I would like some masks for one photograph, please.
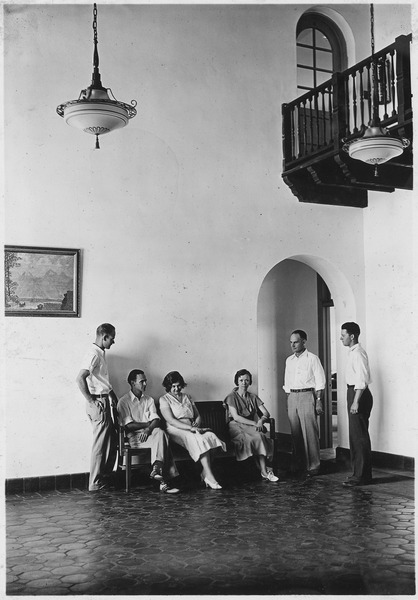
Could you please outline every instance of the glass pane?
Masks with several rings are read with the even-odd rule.
[[[315,42],[317,47],[319,48],[331,50],[331,46],[329,41],[327,37],[320,30],[316,29],[315,32]]]
[[[313,30],[311,28],[303,30],[298,36],[297,39],[297,43],[300,43],[312,46],[313,42],[313,38],[312,36]]]
[[[308,66],[313,66],[313,51],[309,49],[305,48],[297,47],[297,64]]]
[[[297,71],[297,83],[298,87],[302,86],[311,89],[313,88],[313,71],[308,69],[298,68]]]
[[[326,69],[330,71],[334,70],[333,69],[332,58],[332,54],[327,52],[325,52],[318,50],[316,53],[316,67],[322,69]]]
[[[318,71],[316,72],[317,86],[318,86],[332,78],[332,73],[326,73]]]

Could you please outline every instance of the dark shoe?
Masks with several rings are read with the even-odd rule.
[[[316,476],[318,476],[320,473],[319,469],[315,470],[311,470],[306,472],[306,477],[309,478]]]
[[[356,487],[365,485],[369,485],[373,482],[372,481],[371,479],[364,480],[360,480],[352,478],[350,478],[345,481],[341,484],[345,487]]]
[[[89,492],[110,491],[115,488],[109,484],[105,483],[103,483],[95,488],[89,489]]]
[[[180,491],[178,488],[172,487],[167,483],[163,481],[161,481],[160,486],[160,491],[164,493],[171,494],[176,494],[180,492]]]
[[[160,481],[164,480],[163,479],[162,470],[160,466],[154,463],[153,468],[150,474],[150,478]]]

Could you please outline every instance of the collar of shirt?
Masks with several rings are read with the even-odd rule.
[[[305,348],[303,352],[297,356],[294,352],[290,357],[290,359],[293,360],[298,360],[303,357],[308,357],[309,353],[307,349]]]
[[[143,400],[145,397],[143,393],[141,396],[141,398],[138,398],[130,389],[129,394],[132,401],[136,401],[135,400],[139,402]]]
[[[350,347],[349,350],[350,352],[360,347],[360,345],[361,344],[357,343],[356,344]]]
[[[100,354],[103,356],[105,355],[105,353],[104,349],[100,348],[97,344],[93,343],[93,345],[96,350]]]

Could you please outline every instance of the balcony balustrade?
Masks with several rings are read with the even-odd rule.
[[[401,35],[391,45],[343,72],[335,73],[331,79],[293,101],[282,105],[283,129],[283,178],[301,202],[309,202],[363,207],[367,206],[367,190],[391,192],[396,188],[412,189],[412,107],[410,56],[411,35]],[[380,125],[388,129],[391,135],[409,139],[411,144],[399,157],[379,167],[377,178],[372,166],[350,158],[343,148],[345,143],[361,136],[370,122],[373,108],[373,80],[377,86],[376,93]]]

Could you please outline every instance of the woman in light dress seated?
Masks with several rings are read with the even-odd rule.
[[[180,373],[173,370],[164,377],[163,385],[167,393],[160,398],[159,403],[161,413],[166,422],[169,439],[184,447],[189,453],[192,459],[196,462],[200,461],[202,468],[201,477],[206,486],[215,489],[222,489],[216,480],[212,470],[211,461],[211,454],[214,449],[220,447],[226,452],[225,443],[218,438],[210,429],[202,427],[201,418],[196,405],[188,395],[181,391],[187,385]]]
[[[264,422],[268,420],[270,415],[260,398],[255,394],[248,392],[248,388],[252,383],[252,374],[243,368],[236,373],[234,380],[236,386],[230,394],[224,399],[224,405],[227,410],[227,417],[230,436],[233,446],[235,456],[238,461],[243,461],[253,456],[263,479],[268,482],[276,482],[280,480],[274,474],[272,468],[266,465],[272,459],[274,448],[274,443],[265,433]]]

